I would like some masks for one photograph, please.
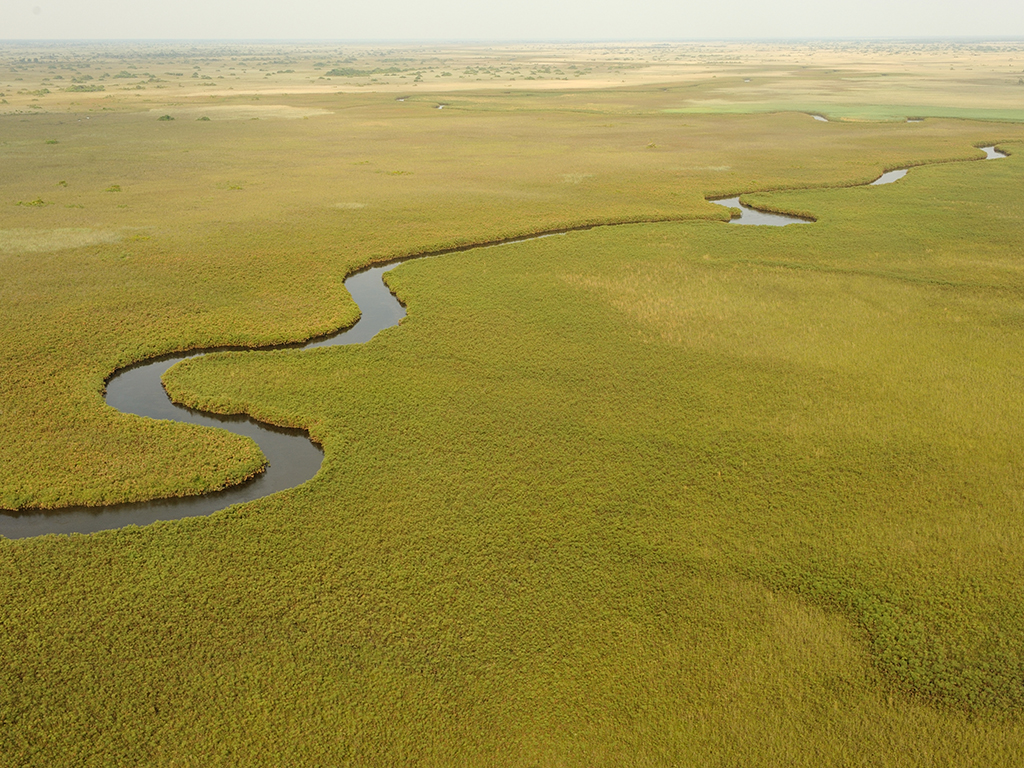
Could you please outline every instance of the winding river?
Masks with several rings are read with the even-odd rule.
[[[53,533],[82,533],[209,514],[237,503],[250,501],[306,482],[319,471],[324,452],[301,430],[277,428],[245,416],[228,417],[194,410],[170,402],[160,382],[164,372],[178,361],[219,350],[207,349],[161,357],[116,371],[107,382],[105,402],[123,412],[156,419],[166,419],[224,429],[254,439],[269,460],[265,471],[240,485],[205,495],[94,507],[68,507],[50,510],[1,511],[0,535],[14,539]],[[412,256],[386,265],[368,268],[350,275],[344,283],[362,313],[356,324],[337,333],[288,347],[299,349],[365,343],[383,329],[398,324],[406,310],[383,283],[381,275],[406,260],[537,239],[566,233],[560,231]],[[769,213],[743,205],[738,197],[709,201],[742,211],[740,216],[731,220],[731,224],[781,226],[797,223],[810,223],[805,219]],[[907,169],[886,172],[870,185],[891,184],[906,175]],[[989,160],[1008,156],[991,146],[981,148]]]

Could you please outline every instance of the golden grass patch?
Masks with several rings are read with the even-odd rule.
[[[195,118],[207,116],[212,120],[284,119],[291,120],[332,114],[330,110],[282,104],[236,104],[222,105],[214,104],[209,106],[195,106],[183,107],[173,106],[153,108],[149,110],[150,114],[166,114],[176,118]]]
[[[82,228],[62,228],[50,230],[22,229],[0,229],[0,252],[5,254],[50,252],[67,249],[72,249],[101,244],[110,244],[118,242],[124,238],[123,234],[117,231]]]

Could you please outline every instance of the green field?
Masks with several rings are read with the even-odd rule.
[[[103,380],[120,365],[176,349],[302,340],[356,320],[343,278],[360,266],[416,253],[585,224],[618,225],[405,263],[386,276],[409,316],[362,347],[215,354],[171,369],[164,386],[181,403],[307,429],[326,451],[322,471],[306,485],[206,517],[85,535],[0,541],[0,765],[27,765],[1014,766],[1024,752],[1024,499],[1021,472],[1024,447],[1024,125],[1013,122],[1005,87],[978,95],[975,71],[957,86],[933,78],[958,51],[905,52],[900,84],[859,85],[856,98],[917,117],[925,95],[945,117],[912,124],[852,113],[844,95],[822,100],[840,72],[861,83],[876,51],[851,50],[787,74],[776,49],[693,63],[682,46],[676,71],[662,49],[447,53],[432,86],[424,51],[390,54],[280,48],[54,56],[51,51],[0,50],[0,86],[8,102],[0,119],[0,508],[18,511],[199,493],[244,478],[262,459],[235,435],[123,415],[102,403]],[[741,193],[751,205],[815,217],[807,227],[736,227],[707,198]],[[246,61],[246,76],[286,80],[211,93],[187,72],[229,72]],[[545,68],[588,73],[542,90],[512,75]],[[771,95],[731,96],[714,79],[758,78],[771,79]],[[797,102],[844,121],[828,124],[758,105]],[[342,88],[316,82],[328,70],[379,73]],[[918,165],[896,185],[859,188],[885,170]],[[116,71],[150,73],[143,91],[113,82]],[[57,91],[55,77],[104,86],[108,91]],[[996,143],[1011,157],[983,163],[977,146]],[[453,86],[439,71],[474,72]]]
[[[909,118],[920,120],[937,117],[944,118],[957,118],[1003,122],[1024,122],[1024,109],[982,109],[929,105],[919,106],[860,104],[839,106],[822,101],[818,102],[778,102],[735,104],[709,104],[668,109],[668,113],[683,114],[732,114],[769,113],[787,111],[796,111],[826,116],[830,120],[873,120],[904,121]]]

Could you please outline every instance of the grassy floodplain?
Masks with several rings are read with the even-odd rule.
[[[625,224],[404,264],[386,278],[410,315],[362,348],[219,354],[171,369],[164,384],[183,403],[308,429],[327,452],[321,474],[302,487],[207,517],[88,535],[0,542],[0,764],[677,765],[1015,765],[1024,751],[1024,609],[1021,505],[1024,165],[1024,46],[688,46],[390,50],[316,46],[5,48],[0,59],[0,335],[0,508],[24,510],[199,493],[251,474],[262,458],[240,437],[121,415],[102,403],[102,381],[119,365],[178,348],[299,340],[352,322],[357,313],[341,283],[354,268],[399,256],[584,224]],[[762,207],[813,215],[814,225],[771,229],[726,226],[728,212],[705,199],[739,193]],[[888,169],[934,163],[885,188],[856,187]],[[976,163],[977,146],[997,142],[1011,158]]]

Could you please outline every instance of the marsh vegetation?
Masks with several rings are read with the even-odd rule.
[[[217,353],[176,366],[163,377],[169,395],[188,406],[305,430],[325,449],[322,471],[302,486],[205,517],[90,534],[0,540],[0,764],[678,765],[1014,765],[1024,747],[1021,462],[1023,126],[1002,87],[1024,52],[1009,45],[919,48],[704,46],[498,50],[272,48],[4,49],[0,229],[0,507],[18,512],[192,495],[240,482],[264,462],[249,441],[221,431],[124,415],[103,404],[103,381],[120,366],[175,350],[297,342],[352,324],[358,315],[343,280],[366,264],[544,231],[621,224],[402,264],[385,278],[409,312],[402,325],[352,347]],[[756,208],[816,219],[814,226],[736,227],[711,199],[740,195]],[[914,168],[899,184],[867,185],[894,168]],[[982,163],[978,147],[995,144],[1010,157]]]

